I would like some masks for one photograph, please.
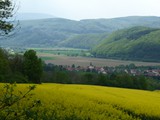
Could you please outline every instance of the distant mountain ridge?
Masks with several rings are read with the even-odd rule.
[[[4,40],[0,40],[0,44],[1,46],[20,47],[56,47],[54,46],[66,47],[83,48],[90,49],[94,47],[102,41],[108,37],[108,35],[117,30],[128,28],[136,26],[143,26],[155,28],[160,28],[160,17],[148,16],[132,16],[130,17],[125,17],[109,19],[94,19],[82,20],[78,21],[59,18],[54,18],[35,20],[30,20],[20,21],[20,25],[21,29],[17,31],[15,35]]]

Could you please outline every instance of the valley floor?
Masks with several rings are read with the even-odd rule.
[[[46,63],[51,63],[57,65],[67,65],[72,66],[74,64],[77,66],[81,66],[86,67],[90,65],[91,62],[94,66],[101,67],[106,66],[113,67],[121,65],[128,65],[132,63],[133,63],[137,66],[155,66],[160,65],[160,63],[149,62],[145,62],[131,61],[116,60],[110,59],[93,58],[85,57],[73,57],[62,55],[57,55],[46,53],[38,53],[38,56],[42,58],[48,58],[46,59],[45,60]]]

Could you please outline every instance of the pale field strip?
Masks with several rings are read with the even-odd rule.
[[[70,65],[70,66],[74,64],[77,66],[81,66],[85,67],[90,65],[91,62],[94,66],[101,67],[105,66],[114,67],[120,65],[128,65],[132,63],[133,63],[137,66],[158,66],[156,65],[160,66],[160,63],[149,62],[145,62],[131,61],[116,60],[110,59],[93,58],[81,57],[73,57],[61,55],[57,55],[46,53],[39,53],[38,56],[41,57],[52,57],[57,59],[49,60],[45,60],[46,63],[52,63],[56,65]]]

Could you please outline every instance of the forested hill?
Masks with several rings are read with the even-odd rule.
[[[97,46],[92,51],[95,56],[107,58],[127,59],[137,60],[148,61],[160,61],[160,29],[149,28],[145,27],[132,27],[134,28],[125,29],[117,31],[111,34],[110,36]]]
[[[112,33],[114,31],[125,28],[136,26],[145,26],[149,27],[158,28],[160,27],[160,18],[158,17],[143,17],[134,16],[130,17],[125,17],[110,19],[92,19],[77,21],[59,18],[44,19],[38,20],[32,20],[20,21],[20,29],[18,28],[16,33],[10,37],[6,39],[2,40],[1,38],[0,43],[0,45],[3,46],[27,47],[50,47],[59,46],[64,47],[85,48],[89,48],[93,47],[98,44],[104,39],[108,37],[108,34]]]

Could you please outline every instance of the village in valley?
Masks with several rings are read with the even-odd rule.
[[[90,65],[86,67],[77,66],[77,68],[74,64],[71,66],[61,66],[68,71],[86,72],[90,72],[105,74],[120,73],[124,73],[129,74],[135,76],[139,76],[141,75],[149,77],[155,77],[159,78],[160,76],[160,66],[135,66],[134,64],[126,65],[127,66],[123,65],[122,65],[114,67],[107,67],[109,66],[100,67],[94,66],[91,62]]]
[[[159,65],[155,66],[137,66],[133,63],[132,63],[128,65],[121,65],[113,67],[105,66],[101,67],[94,65],[91,61],[90,64],[87,66],[76,66],[75,64],[69,65],[59,65],[59,67],[64,68],[62,69],[67,71],[74,72],[89,72],[101,74],[108,75],[106,74],[119,73],[124,73],[134,76],[142,76],[151,77],[155,78],[160,79],[160,67]],[[4,49],[10,53],[8,54],[12,54],[11,55],[15,54],[15,50],[14,50],[10,48],[6,48]],[[19,50],[17,51],[24,51],[25,49],[16,48]],[[51,63],[47,64],[50,66],[53,66],[53,64]]]

